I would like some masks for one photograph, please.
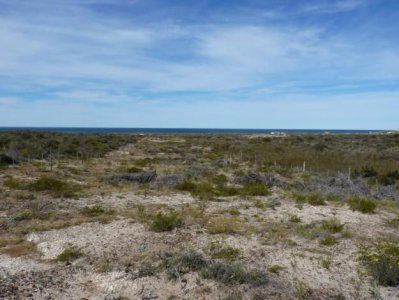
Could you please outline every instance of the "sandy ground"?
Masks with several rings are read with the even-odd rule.
[[[279,265],[283,269],[277,274],[270,273],[269,282],[262,290],[265,299],[295,299],[298,289],[310,289],[314,292],[307,299],[335,299],[331,296],[340,294],[345,299],[399,299],[399,288],[376,287],[369,278],[360,274],[357,259],[357,248],[353,239],[344,239],[334,246],[328,247],[319,246],[317,242],[297,237],[293,237],[297,245],[289,246],[283,243],[264,244],[256,233],[248,236],[232,235],[211,235],[197,226],[190,226],[163,233],[150,232],[145,225],[127,219],[119,218],[107,224],[95,223],[87,223],[63,229],[28,234],[26,239],[36,244],[40,254],[40,258],[13,258],[0,254],[0,273],[1,299],[118,299],[124,297],[132,299],[222,299],[232,292],[232,288],[226,287],[213,281],[201,279],[197,273],[188,273],[178,280],[169,280],[163,273],[153,276],[134,278],[122,269],[99,273],[94,266],[100,259],[115,259],[159,252],[163,250],[172,251],[183,248],[202,249],[212,240],[223,240],[229,245],[241,249],[241,261],[247,266],[263,270],[273,265]],[[207,213],[216,215],[224,210],[236,208],[241,212],[240,218],[252,220],[254,216],[258,219],[276,222],[285,222],[291,214],[299,216],[305,224],[331,217],[336,217],[357,237],[375,237],[382,233],[398,235],[397,231],[384,226],[384,219],[391,217],[387,211],[371,215],[354,212],[343,206],[314,206],[306,205],[300,210],[292,201],[281,199],[278,206],[273,208],[261,209],[250,206],[251,200],[242,200],[223,202],[211,202],[207,207]],[[157,196],[144,196],[131,193],[120,193],[102,197],[98,196],[85,199],[72,200],[83,206],[98,203],[121,210],[136,204],[160,204],[176,207],[193,203],[194,199],[187,195]],[[58,263],[53,260],[68,245],[78,246],[85,255],[71,264]],[[251,287],[243,287],[242,299],[251,299]],[[328,269],[321,267],[321,261],[327,258],[331,259],[331,265]],[[276,194],[267,198],[261,198],[266,204],[280,195]]]

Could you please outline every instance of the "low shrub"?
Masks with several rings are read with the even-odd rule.
[[[80,212],[82,215],[89,217],[96,217],[102,215],[111,215],[115,213],[115,211],[110,209],[106,209],[102,207],[103,206],[96,204],[98,205],[96,205],[89,207],[87,206],[83,208],[82,209]]]
[[[331,233],[338,233],[342,231],[344,227],[344,224],[341,224],[339,220],[335,218],[328,218],[330,219],[323,220],[321,224],[321,228]]]
[[[133,167],[129,167],[124,170],[127,173],[138,173],[143,172],[143,169],[141,168]]]
[[[226,285],[249,284],[255,286],[260,286],[265,284],[269,281],[266,273],[261,271],[251,270],[249,271],[244,269],[240,264],[236,263],[220,263],[216,262],[209,265],[208,267],[201,270],[201,276],[207,279],[212,279],[222,283]]]
[[[266,208],[266,204],[262,201],[260,199],[256,199],[254,202],[254,206],[255,208],[264,209]]]
[[[112,269],[112,265],[110,261],[106,259],[103,259],[99,261],[95,266],[97,272],[102,273],[110,272]]]
[[[373,168],[375,167],[366,166],[361,169],[360,174],[361,174],[363,178],[367,178],[374,177],[378,175],[378,172]]]
[[[321,261],[321,263],[322,267],[323,267],[328,270],[330,269],[333,261],[331,256],[330,256],[323,258]],[[337,299],[337,298],[335,298],[333,299]],[[341,298],[338,298],[338,300],[339,299]]]
[[[216,194],[216,192],[214,188],[211,183],[205,182],[199,182],[196,186],[196,188],[191,192],[192,196],[201,200],[212,200],[215,198]]]
[[[73,197],[77,194],[75,193],[81,189],[78,185],[73,185],[63,181],[51,177],[43,176],[38,179],[34,182],[28,185],[28,189],[32,191],[40,192],[45,191],[51,192],[54,196],[59,197]]]
[[[211,218],[205,226],[209,234],[239,234],[243,235],[249,232],[251,230],[250,229],[249,225],[239,218],[235,217],[214,217],[216,218]]]
[[[249,183],[251,184],[246,184],[241,188],[240,193],[241,195],[246,196],[265,196],[270,195],[270,191],[268,189],[264,184],[258,183]]]
[[[239,194],[240,193],[240,189],[236,188],[237,187],[223,185],[219,185],[217,186],[217,190],[216,192],[218,196],[226,197],[235,196]]]
[[[158,212],[153,218],[150,224],[150,229],[156,232],[161,232],[170,231],[174,229],[174,228],[181,227],[183,224],[183,220],[181,216],[176,212],[172,212],[166,213]]]
[[[337,238],[331,235],[327,235],[327,236],[320,240],[319,243],[322,245],[327,246],[331,246],[337,244],[338,242]]]
[[[323,195],[315,193],[313,193],[307,196],[307,202],[308,204],[316,206],[320,205],[324,205],[327,203],[325,203]]]
[[[177,190],[184,191],[193,192],[196,188],[196,183],[190,180],[186,180],[182,182],[177,184],[176,187]]]
[[[295,190],[292,194],[293,199],[299,204],[301,204],[308,203],[308,204],[316,206],[321,205],[326,205],[325,200],[323,195],[316,193],[306,194],[296,191]]]
[[[398,179],[399,181],[399,171],[397,170],[386,173],[386,174],[378,176],[379,183],[386,186],[393,185],[395,184]]]
[[[338,238],[342,238],[349,237],[351,233],[347,230],[344,230],[344,224],[341,224],[339,220],[335,218],[331,218],[318,222],[314,222],[307,224],[297,224],[294,228],[296,231],[296,233],[305,238],[310,239],[320,239],[319,242],[320,244],[329,246],[338,243]]]
[[[22,190],[27,188],[27,186],[26,182],[24,182],[18,179],[12,177],[8,177],[3,183],[4,186],[14,190]]]
[[[240,249],[229,246],[223,242],[219,241],[211,241],[204,250],[211,258],[215,259],[234,260],[239,257],[240,253]]]
[[[236,208],[232,208],[228,210],[228,213],[233,216],[239,216],[241,214],[240,211]]]
[[[32,210],[28,210],[30,211],[24,211],[17,214],[14,218],[15,221],[26,221],[35,219],[40,220],[47,220],[51,217],[51,213],[49,212],[39,212]]]
[[[299,223],[301,222],[301,218],[295,215],[291,215],[288,220],[289,222],[294,223]]]
[[[279,265],[273,265],[269,267],[268,266],[267,270],[272,273],[277,274],[282,270],[284,269],[284,267]]]
[[[18,241],[17,243],[13,243],[13,244],[1,247],[1,253],[3,253],[13,257],[17,257],[26,256],[36,252],[37,251],[36,244],[32,242],[24,241]]]
[[[359,211],[363,213],[372,213],[376,210],[377,205],[376,201],[370,199],[358,197],[352,197],[347,200],[347,202],[348,206],[354,211]]]
[[[216,262],[211,260],[207,260],[199,253],[192,250],[184,253],[161,253],[159,256],[161,260],[161,265],[166,271],[169,278],[176,279],[189,272],[198,272],[203,278],[217,281],[227,285],[248,284],[255,286],[260,286],[266,284],[268,281],[267,273],[256,270],[247,270],[237,263],[230,263]]]
[[[387,220],[385,224],[390,227],[397,228],[399,228],[399,217],[395,218],[392,219],[388,220]]]
[[[330,202],[340,202],[343,200],[338,196],[333,194],[329,194],[326,196],[326,200]]]
[[[292,198],[299,204],[303,204],[307,202],[307,199],[305,194],[295,190],[295,191],[292,192]]]
[[[211,178],[211,182],[217,185],[221,185],[221,186],[226,184],[228,181],[228,180],[227,176],[223,174],[218,174],[220,175],[216,175]]]
[[[169,278],[176,279],[182,274],[194,271],[198,271],[207,266],[208,263],[202,255],[194,251],[188,251],[188,252],[176,254],[167,252],[168,253],[161,253],[160,256],[162,263],[163,268],[165,268]]]
[[[77,259],[83,255],[80,249],[75,246],[71,246],[71,245],[66,248],[56,257],[56,261],[63,262],[69,262]]]
[[[370,275],[376,280],[379,285],[386,286],[399,286],[399,243],[390,241],[377,241],[377,242],[368,244],[364,244],[359,246],[359,259],[366,267]]]
[[[201,182],[197,183],[190,180],[186,180],[176,185],[176,189],[183,191],[187,191],[191,193],[192,196],[201,200],[212,200],[216,196],[216,192],[212,184],[211,184],[207,182]]]
[[[156,171],[152,170],[148,170],[148,171],[129,173],[114,174],[106,178],[105,177],[105,182],[112,184],[115,184],[121,182],[133,182],[142,184],[149,183],[155,180],[157,176],[157,175]]]
[[[36,191],[60,191],[64,189],[66,185],[66,183],[57,179],[50,177],[48,177],[44,176],[46,177],[41,177],[34,182],[29,185],[29,189]]]

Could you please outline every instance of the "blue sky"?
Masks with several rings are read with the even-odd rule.
[[[399,129],[399,0],[228,0],[178,0],[0,0],[0,126],[80,126],[103,127],[181,127],[204,128],[317,128],[340,129]]]

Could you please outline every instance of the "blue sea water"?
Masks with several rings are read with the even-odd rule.
[[[143,134],[268,134],[275,133],[298,134],[319,134],[327,132],[334,134],[367,134],[371,132],[375,133],[382,132],[387,132],[380,130],[340,130],[318,129],[228,129],[206,128],[106,128],[72,127],[0,127],[0,132],[15,131],[28,131],[45,132],[68,133],[120,133]]]

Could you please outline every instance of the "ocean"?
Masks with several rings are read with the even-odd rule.
[[[380,133],[388,132],[384,130],[344,130],[322,129],[230,129],[208,128],[119,128],[73,127],[0,127],[0,132],[15,131],[28,131],[45,132],[68,133],[121,133],[144,134],[282,134],[320,134],[328,132],[332,134],[357,134]]]

